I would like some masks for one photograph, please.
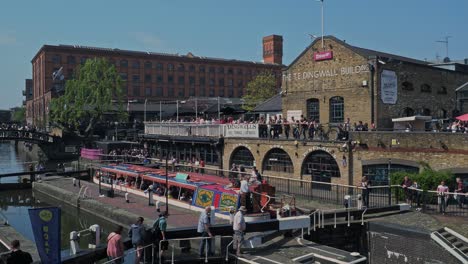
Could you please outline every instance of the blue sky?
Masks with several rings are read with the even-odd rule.
[[[190,51],[196,55],[258,61],[262,59],[261,38],[266,35],[279,34],[284,37],[284,63],[289,64],[310,42],[309,34],[321,35],[320,2],[313,0],[237,0],[233,1],[217,0],[125,0],[94,0],[66,1],[47,0],[37,1],[16,0],[3,2],[0,7],[0,110],[21,104],[25,78],[31,78],[32,67],[30,61],[43,44],[71,44],[185,54]],[[451,36],[449,54],[452,59],[468,58],[468,0],[393,0],[389,1],[373,0],[325,0],[325,34],[331,34],[354,45],[421,59],[435,59],[436,53],[443,57],[446,53],[443,44],[435,42],[447,35]]]

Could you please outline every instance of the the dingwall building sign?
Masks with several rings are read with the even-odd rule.
[[[301,80],[305,80],[325,78],[332,78],[338,76],[354,75],[355,74],[369,73],[369,64],[361,64],[363,65],[350,66],[338,68],[334,68],[318,70],[314,71],[308,71],[292,73],[283,74],[283,81]]]

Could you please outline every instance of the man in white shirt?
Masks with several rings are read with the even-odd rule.
[[[244,240],[244,234],[246,227],[244,216],[247,210],[245,206],[241,206],[236,214],[235,214],[233,223],[234,239],[234,247],[236,250],[236,256],[240,256],[241,252],[240,251],[242,244]]]
[[[247,207],[245,208],[249,208],[250,204],[250,193],[248,181],[246,176],[243,176],[240,182],[240,189],[241,201],[241,205]]]

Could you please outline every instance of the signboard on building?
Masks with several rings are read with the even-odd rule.
[[[381,74],[381,99],[384,104],[396,104],[398,92],[397,89],[398,84],[397,83],[397,76],[395,72],[387,70],[383,70]]]
[[[325,51],[323,52],[314,52],[313,56],[314,60],[314,61],[318,61],[329,60],[333,58],[333,51]]]
[[[300,120],[302,114],[302,110],[288,110],[287,113],[287,119],[290,123],[292,119],[292,117],[294,117],[294,120]]]
[[[229,137],[258,138],[259,136],[259,129],[258,124],[227,124],[225,125],[224,126],[224,137],[229,138]]]

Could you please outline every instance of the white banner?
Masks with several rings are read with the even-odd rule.
[[[393,71],[383,70],[381,74],[381,100],[382,100],[384,104],[396,104],[397,100],[397,96],[398,92],[397,88],[398,86],[396,73]]]
[[[224,126],[224,137],[228,138],[231,137],[241,137],[254,138],[258,138],[259,136],[259,129],[258,124],[227,124],[225,125]]]
[[[295,120],[300,120],[301,114],[302,116],[302,110],[288,110],[287,113],[287,119],[290,123],[292,119],[290,118],[294,117]]]

